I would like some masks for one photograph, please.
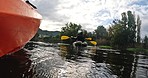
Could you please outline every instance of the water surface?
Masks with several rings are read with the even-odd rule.
[[[148,78],[148,53],[140,52],[125,52],[127,51],[122,52],[111,50],[99,50],[99,48],[94,46],[89,46],[85,48],[82,48],[78,50],[69,45],[61,45],[48,43],[38,42],[29,42],[23,49],[10,55],[7,55],[0,58],[0,78]]]

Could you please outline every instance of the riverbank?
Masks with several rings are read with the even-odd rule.
[[[136,52],[148,52],[148,49],[140,48],[128,48],[125,50],[129,51]],[[99,46],[99,48],[104,49],[113,49],[113,47],[109,46]]]
[[[127,48],[128,51],[137,52],[148,52],[148,49],[140,48]]]

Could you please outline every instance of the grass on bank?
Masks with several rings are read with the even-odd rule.
[[[139,52],[148,52],[148,49],[140,48],[127,48],[128,51]]]
[[[112,47],[110,46],[99,46],[99,48],[106,49],[112,49]]]
[[[128,51],[137,52],[148,52],[148,49],[140,48],[127,48]],[[106,49],[113,49],[113,47],[109,46],[99,46],[99,48]]]

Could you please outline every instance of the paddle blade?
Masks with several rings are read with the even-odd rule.
[[[84,38],[87,40],[92,40],[92,38]]]
[[[70,38],[71,37],[65,36],[61,36],[61,40],[65,40]]]
[[[94,44],[92,45],[97,45],[97,42],[95,41],[90,41],[90,43]]]

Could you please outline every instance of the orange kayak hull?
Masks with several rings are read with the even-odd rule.
[[[38,14],[38,12],[29,5],[24,2],[24,0],[1,0],[0,5],[0,57],[7,54],[14,52],[21,49],[29,40],[33,38],[33,37],[36,33],[40,25],[41,19],[42,18],[40,14]]]

